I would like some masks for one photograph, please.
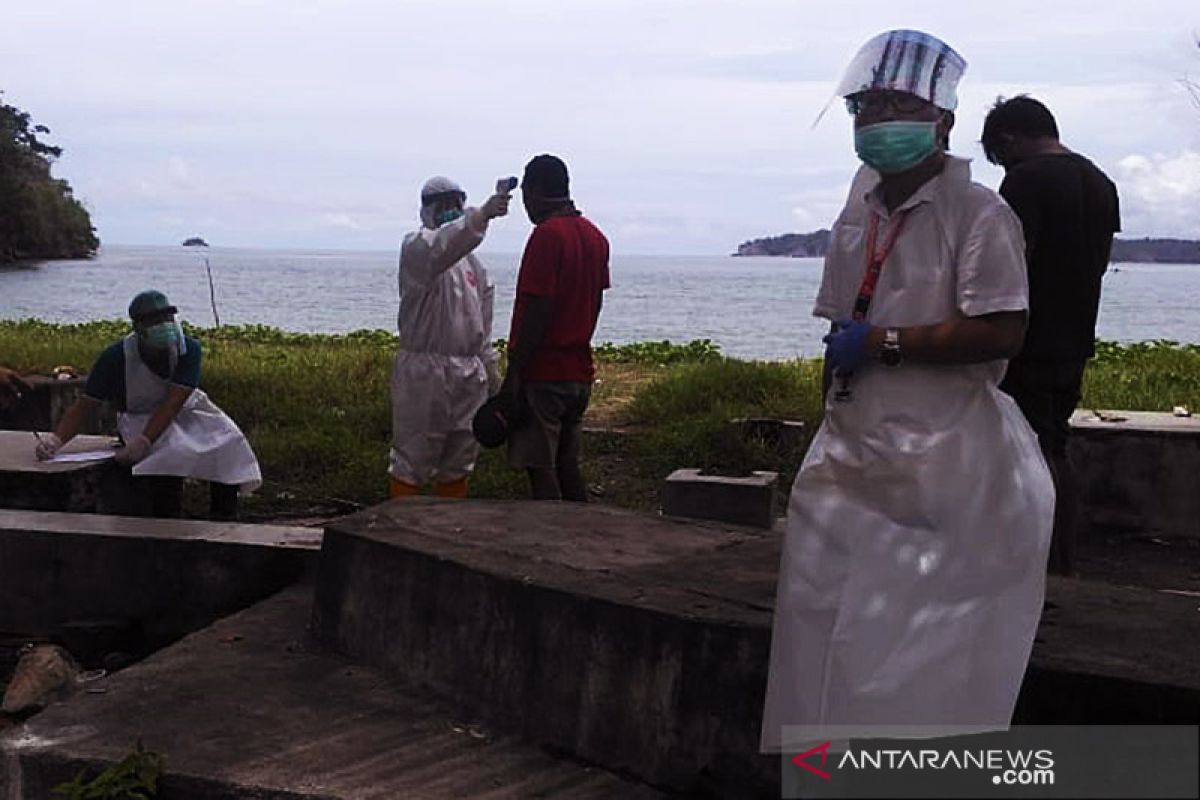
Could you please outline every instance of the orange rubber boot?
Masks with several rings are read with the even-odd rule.
[[[468,495],[468,478],[465,476],[457,480],[443,483],[435,483],[433,489],[435,496],[440,497],[459,499],[465,499]]]
[[[389,498],[396,498],[411,497],[419,494],[419,486],[398,479],[393,476],[389,475]]]

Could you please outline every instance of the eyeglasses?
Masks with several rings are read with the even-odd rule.
[[[845,98],[847,110],[853,116],[858,116],[864,113],[875,115],[885,113],[890,110],[897,113],[908,114],[918,112],[930,105],[928,101],[916,95],[905,92],[869,91],[849,96]]]

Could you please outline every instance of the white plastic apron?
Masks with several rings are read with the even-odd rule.
[[[262,484],[258,462],[243,433],[200,389],[195,388],[174,420],[153,444],[148,455],[131,469],[134,475],[167,475],[193,478],[239,486],[243,492],[250,492]],[[124,339],[126,398],[126,411],[118,415],[118,430],[127,442],[141,434],[156,409],[167,397],[170,383],[153,372],[141,359],[135,334],[131,334]]]
[[[975,381],[960,370],[908,366],[895,371],[865,370],[856,375],[852,402],[831,404],[797,477],[791,496],[774,623],[771,670],[762,731],[764,749],[777,749],[784,725],[944,725],[964,729],[1008,727],[1041,611],[1053,499],[1048,470],[1016,404],[992,385]],[[894,410],[924,408],[921,418]]]

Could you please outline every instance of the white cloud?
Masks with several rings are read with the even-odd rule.
[[[168,162],[168,174],[173,184],[180,188],[192,188],[194,184],[194,178],[192,168],[185,159],[179,156],[171,156]]]
[[[785,0],[459,0],[449,6],[413,0],[188,0],[181,2],[44,0],[6,7],[0,34],[0,67],[6,98],[54,129],[52,140],[67,150],[55,169],[94,210],[101,237],[111,243],[174,241],[164,228],[210,221],[237,245],[390,248],[416,222],[416,190],[431,173],[453,174],[477,203],[499,175],[516,173],[535,152],[557,152],[568,160],[580,206],[612,234],[616,252],[728,252],[745,238],[829,226],[856,165],[848,120],[836,104],[816,130],[810,126],[852,53],[870,36],[891,26],[921,27],[944,37],[969,60],[953,143],[956,153],[975,156],[984,112],[996,94],[1034,93],[1056,111],[1066,142],[1120,180],[1128,224],[1155,235],[1173,229],[1200,236],[1194,205],[1169,198],[1178,156],[1149,156],[1126,177],[1120,161],[1131,153],[1195,153],[1200,146],[1200,119],[1177,79],[1200,68],[1189,33],[1200,29],[1197,0],[1009,0],[1001,11],[955,0],[854,0],[822,5]],[[529,229],[519,212],[489,235],[489,246],[518,250]],[[976,160],[976,176],[994,187],[1000,173]],[[997,24],[997,16],[1038,21],[1022,28]]]
[[[1119,161],[1117,178],[1123,201],[1124,228],[1129,234],[1189,237],[1195,237],[1200,219],[1200,151],[1186,150],[1176,155],[1154,154],[1150,155],[1132,154]]]
[[[358,232],[363,231],[364,227],[350,215],[345,213],[327,213],[320,215],[320,222],[323,226],[335,228],[341,228]]]

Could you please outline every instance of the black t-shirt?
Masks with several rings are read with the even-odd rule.
[[[1091,161],[1073,152],[1038,155],[1009,169],[999,191],[1020,218],[1025,234],[1030,296],[1029,325],[1020,357],[1032,359],[1085,359],[1094,355],[1095,326],[1099,304],[1101,279],[1108,266],[1113,234],[1120,230],[1119,203],[1115,185]]]

